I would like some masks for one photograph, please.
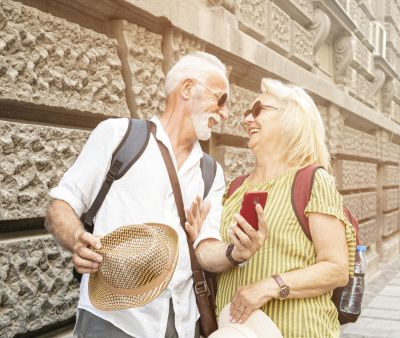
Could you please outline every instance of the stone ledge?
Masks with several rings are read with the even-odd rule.
[[[1,301],[0,314],[0,337],[13,337],[17,334],[23,334],[40,329],[45,326],[71,318],[75,314],[79,292],[79,286],[72,274],[71,254],[62,249],[56,244],[51,235],[45,235],[28,239],[21,239],[5,242],[0,242],[0,297]]]

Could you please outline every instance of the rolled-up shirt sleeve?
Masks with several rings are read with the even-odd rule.
[[[217,168],[215,178],[212,186],[208,195],[204,201],[210,201],[211,205],[210,211],[202,226],[201,230],[198,236],[193,245],[195,249],[202,240],[211,238],[221,240],[220,229],[221,218],[222,210],[222,199],[225,189],[225,184],[223,171],[220,165],[217,162]]]
[[[127,124],[128,119],[110,119],[100,123],[91,133],[81,152],[72,166],[66,171],[58,185],[49,192],[50,196],[55,199],[59,199],[64,201],[70,205],[79,218],[90,206],[100,188],[110,164],[112,153],[118,141],[124,135],[118,135],[121,133],[116,133],[116,125],[123,123]]]

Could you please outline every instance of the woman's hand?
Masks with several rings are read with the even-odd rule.
[[[259,203],[255,206],[257,214],[258,220],[258,229],[260,230],[255,230],[239,213],[234,216],[237,222],[237,224],[232,225],[228,233],[231,240],[234,245],[234,248],[232,252],[232,258],[239,262],[244,261],[248,259],[262,246],[269,235],[269,231],[263,209]],[[239,223],[240,227],[237,225]]]
[[[185,228],[191,242],[195,241],[199,234],[204,221],[209,213],[211,206],[210,201],[202,202],[202,199],[198,196],[193,202],[190,210],[186,211],[187,216],[187,220],[185,223]]]
[[[257,282],[237,289],[237,290],[232,300],[230,309],[231,323],[244,323],[253,312],[261,307],[268,302],[272,297],[267,296],[268,285],[267,287],[268,280],[262,280]]]

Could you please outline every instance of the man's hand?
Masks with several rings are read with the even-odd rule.
[[[101,246],[100,239],[88,232],[83,230],[81,230],[76,233],[75,238],[76,238],[75,243],[73,247],[73,255],[72,260],[76,269],[80,273],[93,273],[97,271],[100,263],[102,262],[102,256],[96,253],[89,249],[89,246],[100,250]]]
[[[232,258],[239,262],[244,261],[248,259],[262,246],[269,235],[269,231],[265,217],[263,209],[259,203],[255,206],[258,218],[258,226],[259,230],[257,232],[239,213],[234,216],[236,220],[240,227],[236,224],[232,225],[228,233],[231,240],[234,245],[234,248],[232,252]]]
[[[237,289],[231,303],[230,312],[231,322],[236,323],[244,323],[253,312],[261,307],[272,298],[266,295],[267,285],[266,287],[267,280],[262,280],[257,282]]]
[[[185,222],[185,229],[187,232],[192,243],[195,241],[201,229],[202,225],[208,214],[210,210],[211,206],[210,201],[203,203],[201,197],[197,196],[197,198],[193,202],[190,210],[186,210],[187,218],[187,222]]]

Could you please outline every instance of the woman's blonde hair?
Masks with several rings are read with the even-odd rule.
[[[275,79],[263,78],[261,84],[261,91],[275,97],[282,105],[282,113],[281,117],[282,125],[282,133],[284,149],[284,154],[290,166],[301,168],[313,164],[323,166],[328,172],[332,172],[330,155],[325,142],[325,130],[321,116],[319,111],[311,97],[305,92],[303,88],[289,84],[285,84]]]

